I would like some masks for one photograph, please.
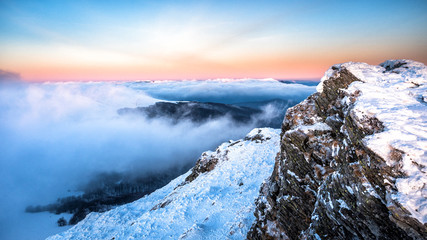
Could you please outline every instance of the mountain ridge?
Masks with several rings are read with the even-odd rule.
[[[195,167],[163,188],[133,203],[119,207],[103,214],[92,213],[73,228],[48,239],[92,238],[115,239],[131,238],[216,239],[220,238],[241,239],[427,239],[427,205],[426,196],[427,176],[425,171],[427,146],[427,68],[421,63],[408,60],[389,60],[378,66],[351,62],[332,66],[325,74],[317,88],[318,92],[287,111],[281,130],[265,129],[254,129],[243,139],[222,144],[216,151],[203,153]],[[242,187],[251,193],[242,198]]]
[[[389,60],[377,67],[362,63],[347,63],[333,66],[328,70],[317,88],[318,92],[312,95],[304,101],[288,110],[282,126],[280,157],[276,158],[275,170],[262,188],[257,202],[256,221],[248,235],[248,239],[425,239],[427,235],[427,211],[426,188],[427,176],[425,172],[426,156],[426,105],[418,100],[426,93],[427,71],[423,64],[407,60]],[[414,125],[418,126],[417,131],[411,129]]]

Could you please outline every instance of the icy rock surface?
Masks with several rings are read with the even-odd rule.
[[[240,239],[245,238],[255,218],[253,214],[255,207],[255,200],[258,196],[261,184],[272,172],[275,158],[279,150],[279,138],[280,130],[264,128],[252,130],[245,139],[223,143],[214,152],[210,151],[203,153],[193,169],[151,194],[132,203],[121,206],[104,213],[91,213],[82,221],[66,232],[51,237],[48,239]]]
[[[248,234],[248,239],[427,239],[427,102],[427,67],[421,63],[408,60],[389,60],[377,66],[351,62],[332,66],[325,74],[317,88],[318,92],[287,111],[282,127],[280,154],[276,160],[274,170],[268,181],[262,186],[255,213],[256,221]]]

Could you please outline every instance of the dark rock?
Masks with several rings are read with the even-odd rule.
[[[383,72],[387,72],[392,71],[401,67],[405,65],[407,65],[407,63],[403,61],[388,61],[384,62],[379,65],[385,68],[385,71]],[[396,73],[398,73],[397,71]]]
[[[271,140],[270,139],[269,137],[265,137],[265,136],[261,134],[261,130],[258,130],[258,133],[253,136],[249,137],[245,137],[244,140],[246,141],[250,141],[261,142],[261,143],[267,140]],[[237,143],[232,143],[235,144]],[[231,144],[230,146],[232,146]]]
[[[62,217],[58,219],[57,223],[59,227],[66,226],[67,225],[67,221]]]
[[[253,116],[261,113],[261,110],[242,106],[238,106],[226,104],[216,103],[186,102],[158,102],[153,105],[147,107],[129,108],[125,108],[118,110],[119,115],[137,114],[141,114],[149,118],[165,118],[170,119],[175,123],[185,120],[189,120],[196,123],[202,123],[212,119],[228,116],[235,121],[241,123],[247,123],[251,121]]]
[[[202,154],[202,155],[197,161],[195,165],[192,169],[192,171],[190,175],[186,177],[185,182],[191,182],[201,174],[213,170],[218,162],[218,159],[209,155],[205,153]]]

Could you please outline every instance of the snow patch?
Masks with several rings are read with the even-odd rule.
[[[346,202],[341,199],[340,199],[336,201],[340,204],[340,208],[344,208],[350,210],[352,210],[350,208],[346,203]]]

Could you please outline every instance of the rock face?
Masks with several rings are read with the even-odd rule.
[[[386,61],[379,66],[356,63],[349,63],[333,66],[324,76],[317,92],[295,107],[288,109],[282,126],[281,147],[272,175],[261,188],[255,212],[256,220],[248,234],[248,239],[427,239],[427,179],[426,170],[427,153],[427,108],[425,100],[427,93],[427,71],[423,64],[406,60]],[[404,130],[413,128],[418,130]]]

